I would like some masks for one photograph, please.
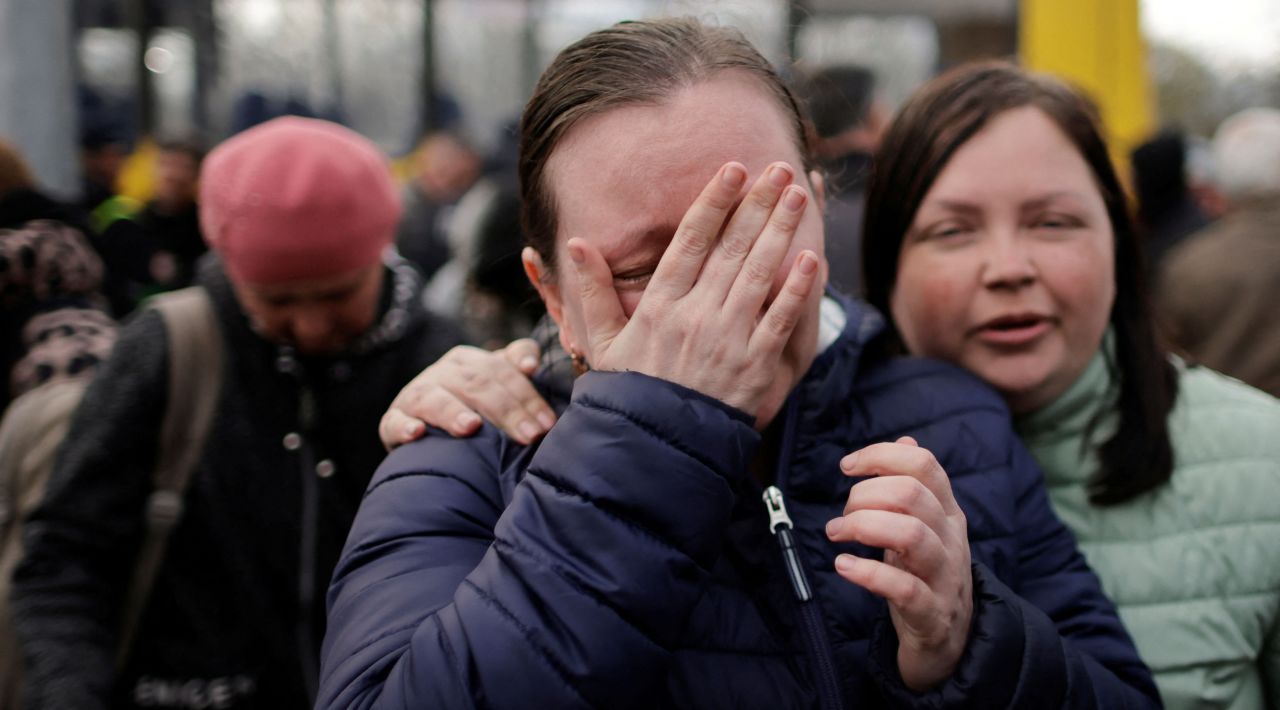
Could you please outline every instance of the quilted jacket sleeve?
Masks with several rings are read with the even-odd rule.
[[[1021,539],[1018,583],[1015,591],[1028,638],[1024,651],[1026,669],[1014,693],[1014,699],[1029,705],[1051,688],[1062,693],[1064,707],[1160,707],[1159,695],[1150,673],[1121,622],[1114,604],[1105,596],[1099,580],[1079,550],[1074,537],[1053,511],[1039,468],[1019,440],[1014,442],[1012,462],[1014,488],[1018,503],[1018,531]],[[1034,672],[1039,670],[1062,679],[1057,687],[1047,686]]]
[[[979,563],[974,563],[974,611],[969,642],[957,670],[947,682],[927,694],[907,692],[896,672],[896,639],[888,622],[881,626],[875,655],[882,682],[903,707],[1045,708],[1161,708],[1156,686],[1096,577],[1077,548],[1073,536],[1052,511],[1040,471],[1020,442],[1011,440],[1008,494],[1016,496],[1016,534],[1019,540],[1016,581],[1012,589]]]
[[[704,587],[732,506],[729,476],[741,475],[758,439],[744,415],[692,391],[636,373],[585,374],[576,384],[571,404],[527,464],[525,477],[505,496],[502,470],[514,457],[491,428],[466,441],[433,436],[394,452],[374,476],[329,590],[329,627],[322,654],[320,708],[543,707],[642,706],[663,677],[670,647]]]

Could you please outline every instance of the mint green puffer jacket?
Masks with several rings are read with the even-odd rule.
[[[1098,464],[1092,446],[1086,446],[1087,427],[1100,402],[1107,402],[1111,378],[1104,355],[1100,351],[1077,382],[1057,402],[1017,420],[1019,432],[1043,469],[1055,511],[1074,533],[1150,667],[1168,708],[1280,708],[1280,400],[1205,368],[1179,366],[1180,393],[1170,420],[1176,467],[1170,483],[1124,505],[1102,508],[1088,504],[1086,484]],[[1110,413],[1097,424],[1090,441],[1101,442],[1114,431],[1116,416]]]

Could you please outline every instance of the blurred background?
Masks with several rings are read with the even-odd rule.
[[[406,208],[396,236],[397,247],[427,278],[426,306],[460,321],[472,342],[493,346],[529,332],[542,308],[523,275],[516,163],[518,114],[543,68],[561,48],[587,33],[625,19],[682,14],[739,28],[794,84],[813,115],[818,160],[827,175],[826,247],[832,285],[852,294],[861,292],[860,231],[870,159],[895,108],[920,84],[948,67],[979,58],[1006,58],[1059,76],[1083,89],[1099,109],[1112,153],[1135,205],[1151,277],[1166,252],[1226,212],[1210,142],[1221,121],[1247,107],[1280,106],[1280,1],[1271,0],[794,0],[0,0],[0,149],[7,144],[31,166],[31,179],[1,179],[29,189],[0,194],[0,225],[26,220],[32,198],[67,202],[105,264],[104,290],[114,316],[123,317],[153,294],[190,284],[205,248],[198,223],[197,182],[203,152],[238,131],[286,113],[342,122],[374,140],[390,155]]]
[[[127,155],[145,160],[150,136],[197,137],[206,144],[283,112],[337,119],[376,140],[392,157],[406,157],[436,128],[455,130],[484,155],[498,148],[541,69],[560,48],[582,34],[621,19],[668,14],[690,14],[737,26],[779,65],[807,67],[854,63],[874,71],[877,95],[889,110],[920,82],[945,67],[973,58],[1017,56],[1033,67],[1059,72],[1094,92],[1114,137],[1126,149],[1165,125],[1184,130],[1193,146],[1212,132],[1222,118],[1250,105],[1280,105],[1280,3],[1268,0],[793,0],[57,0],[0,0],[0,135],[21,146],[45,187],[69,199],[81,189],[77,151],[85,142],[119,141]],[[138,198],[147,197],[149,169],[126,160],[118,188]]]

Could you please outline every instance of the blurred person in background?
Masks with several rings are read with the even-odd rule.
[[[198,176],[204,151],[197,143],[186,140],[169,139],[158,142],[153,171],[154,181],[152,197],[142,206],[131,200],[104,218],[111,221],[99,225],[100,230],[97,242],[108,271],[107,292],[117,317],[122,317],[133,311],[144,299],[157,293],[184,288],[194,281],[197,260],[208,250],[199,228],[197,196]]]
[[[117,202],[117,182],[129,152],[129,146],[121,131],[104,120],[82,131],[80,143],[81,187],[80,205],[91,220],[90,226],[98,233],[108,224],[122,205]]]
[[[827,195],[823,219],[827,238],[827,257],[831,266],[830,284],[845,293],[861,294],[861,236],[865,198],[865,185],[871,170],[872,158],[887,124],[888,112],[875,93],[875,77],[869,69],[856,66],[833,66],[816,71],[802,80],[799,87],[800,97],[807,105],[816,135],[814,151],[826,175]]]
[[[0,298],[5,302],[0,317],[0,412],[12,398],[10,374],[15,364],[24,358],[35,344],[24,339],[23,330],[34,315],[61,306],[63,298],[73,296],[77,301],[92,297],[91,308],[102,309],[107,304],[98,294],[103,268],[96,252],[86,255],[83,248],[89,245],[83,213],[74,207],[51,198],[39,189],[32,171],[16,148],[0,139],[0,230],[6,230],[0,263]],[[70,274],[89,273],[95,275],[72,278]]]
[[[520,199],[516,169],[518,133],[517,120],[500,129],[497,145],[484,158],[480,176],[457,202],[444,226],[449,259],[435,274],[427,286],[425,297],[429,309],[459,320],[470,341],[491,349],[528,333],[545,310],[524,274],[519,254],[525,242],[519,219]]]
[[[1280,695],[1280,463],[1280,403],[1263,392],[1169,356],[1158,341],[1140,281],[1140,246],[1093,110],[1086,100],[1059,82],[1001,64],[966,66],[933,80],[908,100],[888,130],[869,186],[864,268],[869,302],[891,318],[883,345],[891,350],[946,360],[969,369],[1001,393],[1013,412],[1017,431],[1043,470],[1053,508],[1074,534],[1153,672],[1167,708],[1274,708]],[[495,355],[459,348],[396,399],[402,406],[421,401],[416,416],[460,434],[459,415],[478,413],[506,428],[535,426],[536,392],[512,384],[518,364],[539,353],[527,340]],[[402,424],[415,413],[392,410],[384,420],[383,439],[394,445],[412,430]],[[470,388],[455,385],[464,369]],[[503,387],[479,388],[483,381],[501,382]]]
[[[1138,221],[1145,252],[1147,281],[1149,285],[1165,255],[1185,238],[1209,224],[1212,219],[1200,204],[1189,185],[1186,138],[1181,131],[1166,130],[1134,149],[1131,154],[1134,189],[1138,205]]]
[[[214,149],[205,163],[200,187],[201,227],[217,257],[203,266],[196,280],[211,300],[224,353],[222,385],[203,447],[130,647],[119,649],[122,601],[142,538],[168,386],[166,329],[158,312],[146,310],[128,323],[76,412],[43,500],[27,521],[23,539],[27,553],[14,574],[12,608],[26,664],[25,702],[28,708],[185,707],[310,708],[314,700],[320,641],[324,632],[324,594],[351,520],[383,451],[376,434],[378,419],[402,382],[459,341],[456,328],[421,308],[422,277],[407,261],[387,257],[401,209],[386,159],[368,139],[337,125],[312,119],[281,118],[243,132]]]
[[[481,158],[459,134],[449,131],[437,131],[425,137],[416,153],[413,176],[405,191],[405,211],[397,231],[396,245],[401,254],[417,266],[429,281],[450,258],[452,253],[447,232],[450,218],[459,201],[480,176]]]
[[[509,341],[527,334],[545,311],[537,294],[525,277],[520,255],[525,242],[519,219],[520,197],[514,176],[494,175],[478,181],[458,204],[448,230],[453,256],[427,287],[426,303],[433,311],[455,317],[467,332],[468,340],[487,348],[500,347]]]
[[[17,228],[0,228],[0,377],[0,494],[0,707],[17,708],[21,682],[21,659],[11,617],[9,588],[13,567],[21,555],[21,528],[43,495],[56,450],[87,383],[110,352],[116,336],[116,324],[107,313],[99,290],[103,264],[82,232],[58,221],[38,218]]]
[[[1226,213],[1217,223],[1192,236],[1169,254],[1158,276],[1157,301],[1175,342],[1197,361],[1280,397],[1280,182],[1280,110],[1256,107],[1227,118],[1216,133],[1212,146],[1218,192],[1225,201]]]
[[[81,231],[56,220],[33,220],[16,229],[0,228],[0,337],[4,338],[0,370],[0,412],[4,411],[12,400],[48,381],[92,373],[109,352],[114,338],[114,323],[106,312],[100,289],[103,266]]]
[[[88,236],[88,225],[85,213],[77,207],[54,198],[47,194],[38,186],[34,173],[16,146],[0,138],[0,228],[15,229],[32,220],[41,219],[51,219],[70,225]]]

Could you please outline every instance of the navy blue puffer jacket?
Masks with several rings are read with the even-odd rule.
[[[789,511],[810,601],[801,602],[769,525],[759,485],[747,471],[760,439],[743,413],[680,386],[634,373],[589,373],[575,382],[571,402],[539,447],[520,447],[488,427],[470,440],[433,436],[395,451],[374,476],[334,576],[318,708],[578,708],[593,707],[788,708],[811,707],[1158,707],[1159,701],[1147,670],[1068,532],[1050,510],[1039,471],[1013,435],[1004,403],[974,378],[950,366],[924,360],[859,361],[863,346],[881,328],[878,314],[850,302],[843,334],[819,356],[780,414],[784,430],[775,475]],[[974,614],[968,646],[953,677],[927,694],[908,692],[896,671],[897,642],[884,601],[835,575],[832,560],[842,551],[876,557],[878,551],[827,541],[824,523],[840,514],[853,481],[840,473],[837,461],[849,451],[907,434],[932,450],[948,473],[969,525],[974,579]]]

